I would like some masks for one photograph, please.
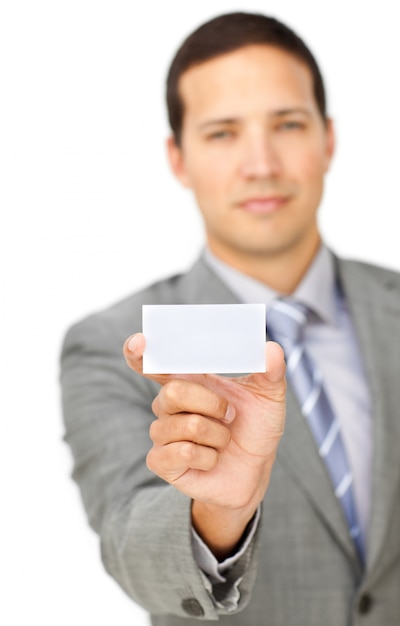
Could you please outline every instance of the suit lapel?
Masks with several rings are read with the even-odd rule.
[[[353,561],[355,567],[359,566],[353,543],[349,535],[347,524],[340,506],[335,495],[324,464],[319,455],[312,435],[301,413],[296,398],[288,387],[287,398],[287,415],[285,432],[278,450],[277,462],[282,464],[306,495],[314,508],[330,531],[334,535],[349,559]],[[200,261],[192,269],[187,276],[188,280],[184,290],[188,302],[209,303],[234,303],[239,301],[206,264]]]
[[[339,265],[340,278],[348,300],[365,365],[367,378],[371,392],[373,429],[373,455],[371,509],[367,542],[367,566],[371,574],[376,573],[383,564],[379,559],[384,545],[387,540],[394,503],[398,495],[400,479],[400,383],[399,379],[400,365],[400,283],[398,275],[387,273],[374,277],[374,267],[369,271],[357,264],[341,261]]]
[[[350,560],[354,562],[354,566],[357,568],[358,560],[353,543],[349,535],[347,523],[339,503],[334,493],[330,479],[325,466],[319,455],[314,439],[301,412],[293,392],[288,387],[287,396],[287,415],[285,432],[279,447],[277,458],[277,462],[282,464],[307,497],[314,509],[336,539]]]
[[[360,264],[337,260],[338,272],[349,306],[366,370],[366,374],[371,394],[373,429],[373,452],[371,510],[367,542],[367,568],[370,576],[378,576],[380,569],[386,565],[381,558],[383,548],[388,539],[393,508],[399,495],[400,473],[400,383],[399,379],[400,365],[400,282],[398,276],[381,273],[375,280],[370,271]],[[325,524],[330,528],[342,548],[353,561],[356,567],[360,566],[351,540],[349,536],[346,522],[334,493],[324,465],[319,456],[311,434],[302,416],[293,394],[289,388],[287,396],[287,419],[285,433],[279,448],[277,460],[284,465],[307,496]],[[398,530],[394,532],[398,547]]]
[[[400,474],[400,383],[398,374],[400,370],[400,280],[394,273],[388,281],[388,274],[361,264],[335,259],[338,275],[349,305],[366,370],[366,375],[371,391],[374,446],[372,476],[372,505],[367,544],[367,568],[371,572],[376,569],[380,552],[385,541],[390,522],[393,499],[398,496]],[[292,392],[288,388],[287,401],[287,418],[285,432],[278,450],[277,461],[283,465],[306,495],[321,519],[330,530],[356,568],[360,567],[342,510],[334,494],[331,483],[323,463],[320,458],[313,439]],[[182,284],[182,302],[213,303],[237,303],[238,299],[201,259],[184,278]]]

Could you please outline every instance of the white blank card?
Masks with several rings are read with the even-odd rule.
[[[146,343],[143,359],[143,373],[168,373],[172,374],[195,373],[246,373],[266,371],[265,349],[266,333],[266,316],[264,304],[220,304],[216,305],[142,305],[142,328]]]

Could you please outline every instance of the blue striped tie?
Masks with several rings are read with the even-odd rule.
[[[341,503],[348,525],[350,534],[354,542],[360,557],[364,559],[364,548],[356,511],[352,485],[353,479],[347,460],[338,422],[334,414],[323,386],[321,374],[304,349],[303,332],[310,312],[306,307],[288,298],[283,300],[276,300],[268,312],[267,319],[268,333],[271,338],[281,344],[285,353],[287,364],[287,377],[295,393],[300,404],[302,413],[306,419],[317,445],[320,456],[323,458],[337,497]]]

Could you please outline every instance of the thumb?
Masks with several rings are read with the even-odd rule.
[[[242,379],[242,383],[251,388],[253,393],[276,400],[280,400],[286,395],[286,365],[283,350],[279,344],[273,341],[267,341],[265,346],[266,362],[266,372],[250,374]]]
[[[266,367],[267,369],[266,374],[269,380],[273,383],[282,381],[285,379],[286,367],[284,352],[281,346],[277,343],[273,341],[266,341]]]

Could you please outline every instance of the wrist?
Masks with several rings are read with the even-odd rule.
[[[192,503],[192,523],[195,530],[200,537],[219,561],[226,559],[237,551],[238,547],[242,540],[248,526],[257,511],[257,506],[250,506],[240,509],[232,509],[215,505],[208,504],[194,500]]]

